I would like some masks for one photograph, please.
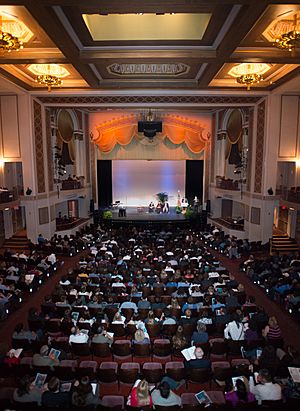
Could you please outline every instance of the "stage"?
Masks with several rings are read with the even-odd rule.
[[[149,206],[143,207],[128,206],[126,209],[126,217],[119,217],[119,209],[111,209],[113,215],[112,218],[113,221],[119,221],[117,222],[123,221],[125,222],[129,220],[132,221],[144,221],[150,222],[148,221],[159,222],[180,222],[187,221],[183,213],[177,214],[174,207],[170,207],[169,213],[159,213],[153,212],[149,214],[148,207]]]

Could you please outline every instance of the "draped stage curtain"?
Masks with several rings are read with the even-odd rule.
[[[181,117],[177,116],[167,116],[167,115],[162,118],[163,124],[162,138],[167,138],[174,144],[178,145],[184,142],[192,153],[199,153],[205,148],[206,144],[210,137],[210,130],[206,130],[207,127],[203,126],[199,122]],[[117,143],[123,146],[128,145],[134,137],[138,135],[137,128],[137,117],[131,114],[130,116],[112,120],[104,123],[96,127],[98,135],[92,139],[98,146],[101,152],[108,153],[112,151]]]

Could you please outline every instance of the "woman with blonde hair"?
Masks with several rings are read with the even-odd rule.
[[[128,405],[134,407],[140,407],[147,406],[152,407],[153,405],[152,398],[149,391],[149,385],[147,381],[143,379],[144,380],[137,380],[134,386],[128,399]]]

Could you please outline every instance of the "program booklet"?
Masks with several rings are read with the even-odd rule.
[[[49,357],[52,356],[56,357],[54,358],[57,359],[58,359],[61,353],[61,351],[53,348],[52,347],[49,353]]]
[[[195,346],[191,346],[193,347],[190,347],[181,351],[181,352],[187,361],[189,361],[193,359],[196,359],[195,354]]]
[[[205,391],[200,391],[199,393],[195,394],[195,396],[198,402],[206,407],[210,406],[212,403],[212,401],[208,395]]]
[[[93,396],[94,395],[96,395],[97,387],[98,384],[96,383],[91,383],[92,387]]]
[[[292,367],[288,367],[289,372],[292,378],[295,383],[300,383],[300,368]]]
[[[71,315],[72,320],[76,322],[78,321],[79,317],[79,312],[72,312]]]
[[[236,384],[237,380],[240,380],[244,382],[245,384],[245,378],[242,376],[238,376],[236,377],[232,377],[232,383],[235,391],[236,389]]]
[[[45,374],[37,373],[36,377],[33,383],[36,387],[41,388],[44,384],[46,380],[47,376],[47,374]]]
[[[68,382],[66,383],[62,383],[60,387],[60,391],[63,392],[69,392],[71,389],[72,383],[68,383]]]

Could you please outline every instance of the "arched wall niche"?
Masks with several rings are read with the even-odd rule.
[[[248,109],[233,108],[226,110],[223,114],[221,124],[219,124],[219,130],[216,137],[216,177],[220,178],[230,179],[236,181],[240,179],[240,176],[236,174],[238,165],[239,167],[243,161],[245,166],[245,156],[247,156],[248,144],[248,130],[249,126],[248,122],[249,114]]]

